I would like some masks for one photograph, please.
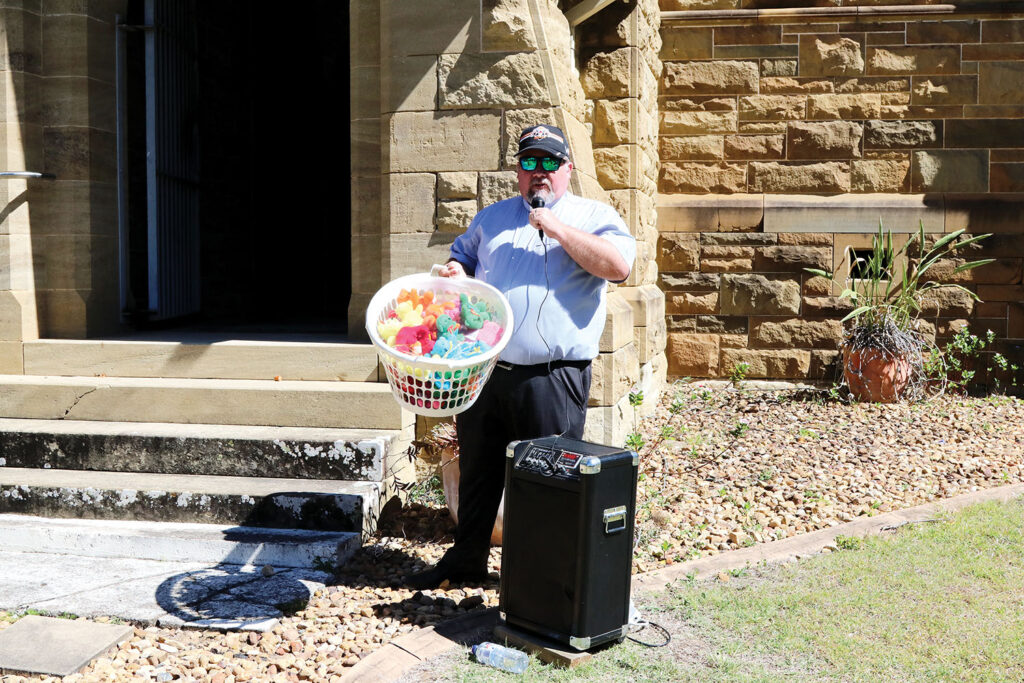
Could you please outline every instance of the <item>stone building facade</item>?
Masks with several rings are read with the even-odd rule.
[[[1010,3],[884,4],[827,0],[802,9],[774,0],[357,0],[346,5],[312,1],[301,15],[261,13],[241,0],[202,3],[153,0],[185,12],[185,44],[202,63],[199,101],[209,110],[198,119],[185,107],[172,130],[183,147],[204,132],[200,156],[214,188],[203,206],[201,279],[220,316],[246,305],[284,310],[303,304],[311,314],[344,320],[357,333],[370,297],[382,284],[445,259],[450,244],[481,206],[514,193],[514,134],[528,122],[552,122],[567,131],[576,159],[572,191],[616,206],[638,241],[638,260],[628,281],[613,289],[590,402],[589,437],[620,444],[634,423],[628,393],[639,388],[651,396],[668,376],[721,377],[747,362],[749,377],[827,379],[835,359],[843,307],[828,283],[806,275],[804,267],[834,268],[846,246],[865,247],[879,220],[901,235],[923,223],[931,235],[957,230],[996,233],[968,257],[995,257],[993,265],[955,275],[983,301],[950,295],[934,303],[928,318],[940,339],[962,324],[995,331],[1005,352],[1019,357],[1024,334],[1024,134],[1024,14]],[[0,375],[27,375],[26,347],[37,339],[95,340],[129,331],[119,267],[146,257],[127,250],[119,226],[118,170],[146,164],[130,124],[118,153],[118,88],[140,82],[141,0],[22,0],[0,4],[0,171],[44,171],[57,180],[0,179]],[[267,57],[266,45],[278,42],[316,54],[317,71]],[[347,79],[349,118],[319,93]],[[294,163],[313,165],[300,180],[273,173]],[[274,156],[285,148],[302,147],[303,156]],[[144,285],[127,284],[151,308]],[[321,214],[330,216],[329,226],[308,228]]]
[[[660,92],[659,265],[669,329],[669,375],[724,377],[745,362],[752,377],[834,379],[841,318],[850,308],[826,280],[808,275],[803,268],[835,269],[847,248],[868,248],[879,221],[897,234],[916,231],[920,222],[934,236],[965,228],[968,234],[995,233],[965,258],[995,258],[991,265],[954,275],[954,261],[941,264],[934,275],[967,286],[982,302],[951,289],[925,307],[925,321],[941,342],[964,324],[980,334],[992,329],[1006,355],[1020,360],[1024,334],[1024,289],[1021,278],[1024,246],[1024,17],[1012,3],[877,5],[873,2],[823,2],[809,8],[780,7],[778,3],[662,0],[663,73]]]

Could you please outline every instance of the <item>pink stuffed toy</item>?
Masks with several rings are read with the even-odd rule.
[[[476,337],[477,341],[483,342],[490,347],[495,346],[502,336],[503,328],[493,321],[488,320],[483,323]]]

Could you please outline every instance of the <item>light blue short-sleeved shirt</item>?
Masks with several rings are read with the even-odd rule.
[[[591,360],[597,355],[599,339],[605,326],[606,306],[605,301],[606,281],[587,272],[572,260],[555,239],[545,238],[547,262],[538,232],[528,221],[530,207],[520,195],[490,205],[478,213],[465,233],[456,239],[451,249],[451,256],[466,266],[478,278],[496,287],[507,297],[514,314],[515,327],[513,336],[500,357],[505,362],[527,365],[544,363],[550,360]],[[567,193],[547,207],[565,224],[599,236],[613,244],[631,268],[635,258],[636,244],[618,213],[608,205]]]

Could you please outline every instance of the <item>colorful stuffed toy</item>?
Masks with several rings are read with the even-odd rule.
[[[477,341],[483,342],[490,347],[494,347],[501,338],[503,332],[503,328],[493,321],[487,319],[483,324],[476,336]]]
[[[470,329],[480,329],[484,321],[489,320],[491,316],[484,301],[480,301],[475,304],[470,303],[466,294],[462,293],[460,297],[462,320],[464,326]]]

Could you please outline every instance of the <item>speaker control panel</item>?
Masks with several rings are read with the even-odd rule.
[[[579,479],[579,464],[583,458],[581,454],[561,449],[553,449],[530,442],[519,456],[514,464],[516,470],[529,472],[545,476],[567,479]]]

